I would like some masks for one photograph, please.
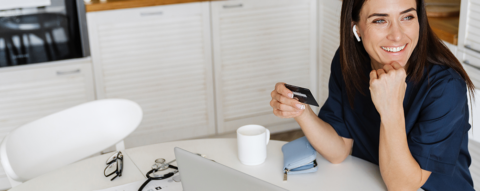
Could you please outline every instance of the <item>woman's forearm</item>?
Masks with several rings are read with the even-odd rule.
[[[325,122],[316,115],[308,105],[303,114],[295,118],[295,119],[302,129],[306,136],[309,141],[316,150],[326,159],[332,163],[341,163],[350,153],[353,144],[353,140],[340,137],[335,130],[331,125]]]
[[[407,140],[403,110],[389,116],[382,116],[380,131],[379,156],[379,164],[382,177],[389,190],[417,190],[425,183],[431,173],[421,169],[419,165],[413,157],[409,149]]]

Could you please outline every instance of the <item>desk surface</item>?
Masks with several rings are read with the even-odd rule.
[[[314,173],[294,175],[290,175],[287,182],[283,182],[283,155],[280,148],[287,142],[279,141],[270,141],[268,148],[268,155],[266,160],[263,164],[255,166],[248,166],[241,164],[237,157],[237,146],[236,139],[200,139],[196,140],[180,141],[150,145],[124,150],[125,169],[123,176],[113,181],[103,176],[103,171],[108,154],[91,158],[72,164],[53,172],[41,176],[26,182],[10,190],[12,191],[43,190],[55,191],[56,190],[90,190],[103,189],[142,180],[144,180],[146,172],[151,169],[151,166],[156,158],[165,158],[168,162],[174,158],[173,147],[179,147],[189,151],[204,154],[209,158],[214,160],[220,163],[292,191],[299,190],[354,190],[362,189],[371,191],[380,190],[386,190],[380,174],[378,166],[358,158],[350,156],[340,164],[332,164],[325,160],[321,155],[317,155],[317,161],[320,169]]]

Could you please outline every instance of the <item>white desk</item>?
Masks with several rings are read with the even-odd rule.
[[[322,156],[318,155],[317,160],[319,170],[314,173],[295,175],[289,175],[287,183],[283,181],[283,155],[280,148],[287,142],[279,141],[270,141],[268,148],[268,155],[265,163],[255,166],[248,166],[241,164],[237,157],[237,148],[236,139],[201,139],[194,140],[171,142],[151,145],[128,149],[123,152],[125,157],[124,171],[123,176],[113,181],[103,176],[103,171],[108,154],[87,159],[65,167],[56,171],[41,176],[26,182],[10,190],[13,191],[21,191],[44,190],[54,191],[57,190],[91,190],[107,188],[129,183],[145,179],[146,172],[150,170],[153,163],[156,158],[164,158],[168,161],[174,159],[173,147],[179,147],[192,152],[204,154],[209,158],[215,161],[287,189],[294,191],[321,190],[367,190],[371,191],[380,190],[386,190],[380,174],[378,166],[355,157],[349,156],[345,161],[340,164],[332,164],[325,160]]]
[[[111,155],[107,154],[86,159],[64,167],[52,172],[39,176],[9,190],[12,191],[88,191],[98,189],[102,189],[125,184],[145,179],[144,173],[140,172],[130,158],[124,153],[124,172],[120,178],[116,178],[114,181],[110,181],[111,178],[106,178],[103,173],[103,171],[106,166],[105,162]]]

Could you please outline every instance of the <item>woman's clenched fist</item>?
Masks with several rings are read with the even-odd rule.
[[[402,109],[403,112],[403,102],[405,94],[406,88],[406,71],[398,62],[394,62],[389,65],[384,65],[383,69],[373,70],[370,73],[370,78],[369,87],[373,103],[381,116],[387,116]]]

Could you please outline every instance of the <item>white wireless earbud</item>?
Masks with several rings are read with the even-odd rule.
[[[353,32],[358,42],[362,41],[361,40],[356,31],[356,25],[354,25],[353,28]]]

